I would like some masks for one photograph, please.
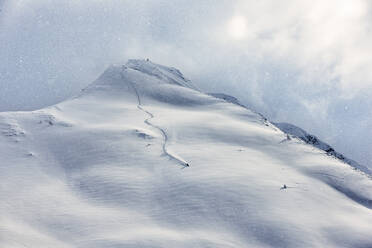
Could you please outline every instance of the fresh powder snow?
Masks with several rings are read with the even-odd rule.
[[[71,248],[146,247],[366,247],[372,247],[372,183],[370,174],[360,167],[352,166],[338,156],[323,149],[326,143],[306,142],[306,133],[285,124],[273,125],[262,116],[240,105],[236,98],[221,94],[203,94],[177,69],[155,64],[147,60],[130,60],[126,65],[113,65],[77,96],[54,106],[31,112],[0,112],[0,247],[26,247],[30,248],[51,247]]]

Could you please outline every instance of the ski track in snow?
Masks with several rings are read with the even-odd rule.
[[[171,154],[167,149],[167,144],[169,139],[164,129],[156,125],[152,124],[149,120],[154,118],[154,115],[150,112],[143,108],[142,105],[141,99],[137,89],[132,83],[133,82],[129,82],[130,85],[133,89],[136,95],[138,104],[137,103],[137,108],[146,114],[150,116],[150,117],[145,120],[144,123],[156,129],[160,132],[162,136],[164,141],[162,145],[163,154],[170,158],[172,160],[174,160],[184,167],[184,168],[189,167],[187,162],[184,161]],[[122,74],[121,74],[122,77],[124,81],[124,78]]]

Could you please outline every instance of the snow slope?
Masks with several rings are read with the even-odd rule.
[[[41,110],[29,112],[0,112],[0,247],[242,247],[372,247],[372,182],[369,175],[297,139],[286,140],[287,135],[259,115],[243,107],[200,92],[176,69],[158,65],[149,61],[131,60],[124,66],[113,66],[75,98]],[[280,189],[286,183],[287,189]]]
[[[355,168],[364,172],[367,174],[371,175],[372,174],[370,170],[366,167],[357,163],[357,162],[346,157],[342,154],[336,151],[328,144],[320,140],[314,135],[308,133],[302,129],[292,124],[286,123],[272,123],[284,132],[296,138],[298,138],[308,144],[310,144],[317,148],[318,148],[324,151],[329,155],[341,160]]]

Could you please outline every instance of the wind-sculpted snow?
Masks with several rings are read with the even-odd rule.
[[[2,118],[3,120],[4,121],[0,122],[0,131],[3,136],[6,136],[10,138],[12,137],[16,138],[17,137],[21,137],[25,136],[25,132],[19,125],[15,119],[9,119],[4,116],[6,118]]]
[[[371,210],[372,184],[369,176],[318,149],[280,131],[263,117],[241,106],[202,93],[187,86],[180,71],[145,61],[129,61],[125,66],[113,66],[78,96],[54,106],[37,111],[0,113],[0,247],[106,247],[329,247],[372,247],[372,214]],[[189,168],[181,169],[187,163],[191,164]]]

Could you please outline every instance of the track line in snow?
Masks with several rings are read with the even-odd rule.
[[[150,120],[154,118],[154,115],[150,112],[143,108],[142,105],[141,99],[137,89],[130,81],[127,82],[130,84],[134,91],[136,95],[138,104],[137,103],[137,108],[149,116],[149,118],[145,119],[144,123],[151,127],[155,128],[156,129],[160,132],[162,136],[164,141],[162,145],[163,154],[170,158],[172,160],[174,160],[184,167],[189,167],[189,164],[185,161],[180,158],[178,158],[170,153],[167,148],[167,144],[169,139],[167,134],[164,129],[156,125],[151,123]],[[124,78],[122,74],[121,75],[123,80],[125,79]],[[125,70],[125,68],[122,69]]]

